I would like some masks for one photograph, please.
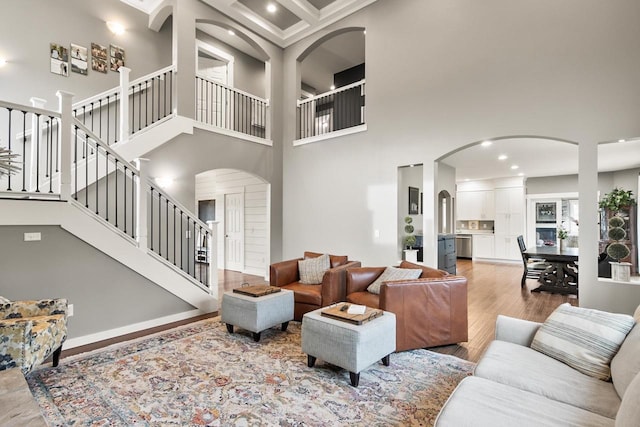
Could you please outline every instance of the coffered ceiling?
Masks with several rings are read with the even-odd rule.
[[[351,14],[376,1],[377,0],[201,0],[202,2],[223,13],[258,34],[283,48]],[[161,1],[161,0],[121,0],[149,14]],[[274,6],[275,10],[269,7]]]

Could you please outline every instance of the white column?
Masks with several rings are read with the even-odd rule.
[[[208,221],[206,222],[212,233],[210,238],[208,241],[208,245],[207,250],[209,262],[208,275],[209,275],[208,280],[210,291],[209,289],[210,294],[217,298],[218,296],[218,278],[217,257],[217,253],[215,253],[216,244],[217,240],[217,225],[218,225],[216,221]]]
[[[120,67],[118,70],[120,74],[120,93],[119,124],[119,136],[118,142],[123,143],[128,141],[130,132],[129,125],[129,104],[128,91],[130,79],[129,75],[131,70],[126,67]]]
[[[65,91],[58,91],[56,94],[59,100],[59,111],[61,115],[61,122],[59,138],[60,142],[60,200],[69,200],[71,196],[72,158],[72,143],[73,133],[72,128],[73,124],[72,115],[72,110],[73,94]]]
[[[34,191],[36,188],[37,176],[37,168],[38,170],[37,159],[39,146],[42,142],[42,132],[40,124],[40,116],[33,114],[32,116],[30,146],[30,153],[29,172],[27,186],[28,191]],[[33,97],[30,98],[30,102],[33,107],[43,109],[47,101],[44,99]],[[22,172],[26,174],[26,171]]]
[[[149,159],[143,158],[137,158],[133,161],[139,171],[139,178],[136,183],[136,188],[137,194],[136,198],[135,227],[136,239],[138,243],[138,247],[146,253],[148,241],[148,229],[147,222],[148,202],[146,190],[147,190],[148,174],[148,165]]]

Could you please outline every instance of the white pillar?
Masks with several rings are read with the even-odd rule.
[[[40,116],[33,114],[32,116],[30,146],[30,153],[29,172],[27,184],[27,188],[30,192],[36,190],[37,174],[38,165],[37,159],[39,146],[42,142],[42,132],[40,124]],[[44,99],[33,97],[30,100],[31,105],[36,108],[43,109],[47,101]],[[22,172],[26,174],[26,171]]]
[[[208,274],[209,275],[208,280],[210,291],[209,289],[210,294],[217,298],[218,296],[218,279],[217,256],[215,249],[217,245],[217,221],[208,221],[206,222],[211,231],[211,236],[208,242],[208,247],[207,247],[209,263]]]
[[[73,121],[72,108],[73,94],[65,91],[57,91],[56,95],[59,100],[59,111],[61,115],[61,121],[59,138],[60,142],[60,200],[69,200],[71,197],[72,158],[72,146],[73,130],[72,132]]]
[[[133,161],[139,171],[139,176],[136,185],[137,196],[136,197],[135,227],[136,239],[138,243],[138,247],[146,253],[148,241],[148,229],[147,222],[148,202],[146,190],[147,190],[148,174],[148,165],[149,159],[143,158],[137,158]]]
[[[121,67],[117,70],[120,74],[120,104],[118,121],[119,120],[119,136],[118,142],[123,143],[128,141],[130,132],[129,125],[129,104],[128,91],[130,79],[129,75],[131,70],[126,67]]]

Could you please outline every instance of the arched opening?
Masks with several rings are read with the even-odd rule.
[[[452,197],[449,192],[445,190],[441,190],[438,194],[438,233],[446,234],[454,232],[452,227],[453,219],[453,214]]]
[[[365,124],[364,95],[365,63],[365,28],[356,27],[337,30],[319,39],[310,46],[298,57],[299,89],[298,116],[298,127],[297,138],[301,139],[324,135],[356,127]]]
[[[436,161],[436,189],[455,187],[454,200],[453,230],[458,240],[457,257],[504,262],[523,262],[517,237],[522,235],[528,248],[560,245],[560,229],[568,230],[567,243],[577,248],[579,230],[578,189],[578,147],[576,142],[553,137],[526,135],[516,135],[493,138],[474,142],[444,155]],[[437,232],[441,232],[443,210],[439,208],[436,212],[438,228]],[[463,238],[470,239],[470,247],[461,248]]]
[[[257,275],[268,278],[268,268],[270,261],[270,236],[269,232],[270,216],[270,184],[262,178],[242,170],[230,169],[216,169],[198,173],[195,178],[195,194],[199,217],[206,215],[208,219],[217,221],[217,259],[219,268]]]

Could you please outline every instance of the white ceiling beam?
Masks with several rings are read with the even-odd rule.
[[[281,5],[306,22],[312,25],[316,24],[320,18],[320,14],[319,10],[315,8],[312,4],[305,0],[277,0]]]

